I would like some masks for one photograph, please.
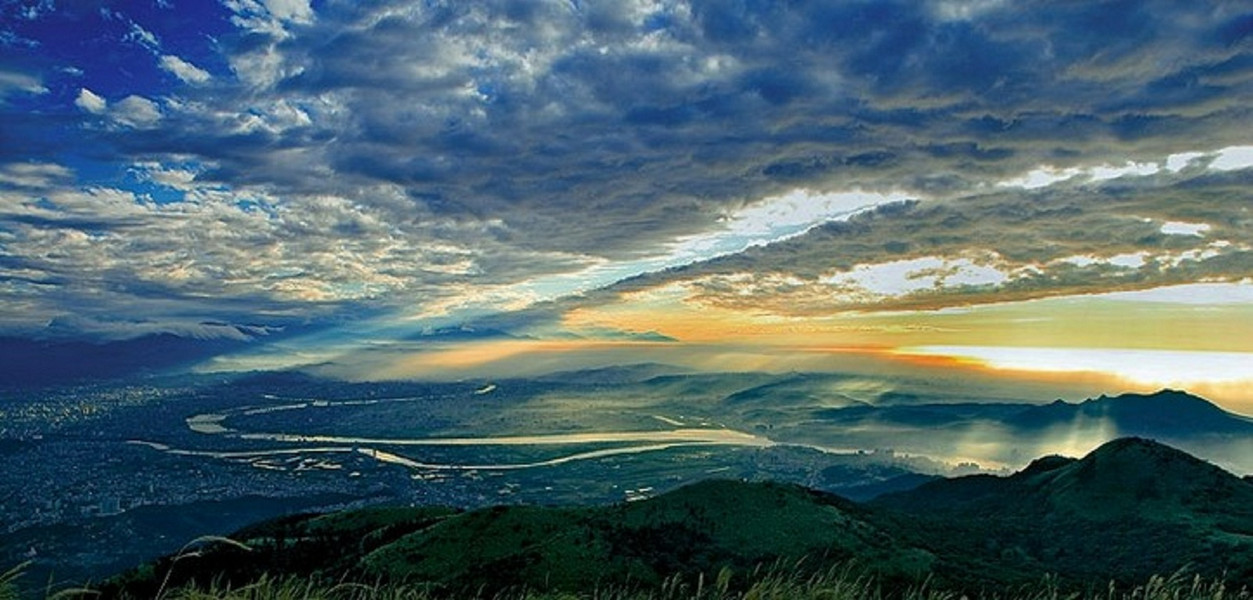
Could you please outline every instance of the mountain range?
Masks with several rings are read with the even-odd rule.
[[[971,440],[983,441],[974,460],[1022,465],[1031,457],[1065,448],[1072,452],[1087,450],[1118,437],[1136,436],[1156,439],[1239,471],[1253,470],[1253,419],[1226,410],[1203,398],[1181,391],[1165,389],[1150,394],[1128,393],[1115,396],[1104,395],[1079,402],[1056,401],[1048,404],[1030,404],[1018,402],[930,402],[895,398],[874,403],[858,402],[811,410],[811,418],[788,430],[774,429],[776,436],[792,435],[805,442],[846,437],[849,445],[860,447],[893,447],[901,451],[941,456]],[[926,436],[901,436],[901,431],[926,431]]]
[[[1083,421],[1108,421],[1121,432],[1158,437],[1177,437],[1201,434],[1216,435],[1253,433],[1253,420],[1226,411],[1204,399],[1181,391],[1165,389],[1151,394],[1126,394],[1112,397],[1104,395],[1078,403],[1069,403],[1059,400],[1050,404],[1034,406],[1011,417],[1007,422],[1024,430],[1035,430],[1059,426],[1070,426]]]
[[[1129,393],[1116,396],[1102,396],[1075,403],[1058,400],[1048,404],[970,402],[869,404],[862,402],[852,402],[845,406],[824,409],[820,414],[827,420],[852,423],[872,420],[903,425],[934,427],[979,420],[996,422],[1013,427],[1018,433],[1035,433],[1054,428],[1070,428],[1101,424],[1125,436],[1164,437],[1186,437],[1253,433],[1253,420],[1224,410],[1206,399],[1181,391],[1164,389],[1150,394]],[[741,398],[741,394],[727,399],[732,402]]]

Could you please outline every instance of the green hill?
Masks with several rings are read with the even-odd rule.
[[[193,560],[164,559],[111,581],[104,593],[152,597],[165,573],[172,572],[171,584],[243,584],[267,576],[296,575],[323,582],[356,581],[432,585],[445,590],[589,590],[617,586],[660,586],[669,577],[715,577],[720,573],[748,573],[762,565],[799,560],[815,572],[850,562],[861,566],[892,590],[927,582],[945,589],[984,590],[1035,582],[1051,572],[1068,589],[1094,589],[1110,581],[1143,582],[1154,574],[1183,572],[1253,584],[1253,485],[1214,466],[1156,442],[1133,438],[1107,443],[1080,460],[1045,456],[1011,477],[975,476],[936,481],[864,504],[792,485],[707,480],[648,500],[601,507],[506,506],[466,512],[432,508],[378,508],[315,516],[291,517],[250,527],[233,536],[252,550],[221,543]]]
[[[502,507],[460,515],[367,555],[362,562],[367,574],[392,579],[432,581],[450,585],[485,584],[493,587],[541,583],[565,589],[586,589],[589,585],[633,581],[656,584],[669,574],[715,572],[725,566],[743,570],[785,558],[822,557],[824,561],[873,558],[881,575],[894,578],[920,575],[930,566],[928,554],[897,546],[888,535],[870,523],[864,510],[848,501],[790,485],[707,480],[646,501],[595,509],[559,509],[528,507]]]
[[[175,569],[173,583],[224,581],[242,585],[264,574],[297,574],[333,581],[348,577],[365,581],[430,582],[447,589],[502,589],[521,586],[574,590],[606,585],[657,585],[673,574],[715,574],[725,566],[743,572],[781,560],[814,559],[816,565],[854,559],[874,562],[874,572],[889,580],[914,580],[928,572],[932,558],[929,554],[897,545],[892,536],[871,524],[867,510],[845,499],[792,485],[707,480],[645,501],[595,508],[504,506],[461,513],[444,509],[385,508],[282,519],[245,529],[230,537],[254,549],[250,551],[223,544]],[[123,591],[138,596],[156,594],[158,574],[171,569],[173,557],[115,578],[104,590],[107,596]]]
[[[1134,580],[1183,568],[1210,576],[1224,575],[1243,582],[1253,581],[1253,485],[1211,464],[1163,444],[1139,438],[1123,438],[1107,443],[1080,460],[1052,457],[1041,458],[1011,477],[974,476],[935,481],[906,492],[884,496],[869,505],[900,520],[896,530],[945,559],[939,570],[949,572],[958,580],[981,574],[1008,581],[1029,581],[1042,572],[1058,573],[1071,580]]]

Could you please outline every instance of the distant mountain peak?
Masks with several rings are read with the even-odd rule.
[[[1128,393],[1115,396],[1103,395],[1077,403],[1071,403],[1061,400],[1027,409],[1009,419],[1010,424],[1026,429],[1044,429],[1102,422],[1120,435],[1165,439],[1175,442],[1191,436],[1216,434],[1253,433],[1253,421],[1227,411],[1208,400],[1181,390],[1163,389],[1152,393]]]
[[[1182,390],[1176,390],[1168,388],[1164,388],[1155,392],[1149,393],[1127,393],[1116,396],[1110,396],[1103,394],[1097,398],[1087,400],[1083,404],[1106,402],[1133,403],[1145,403],[1149,402],[1158,403],[1178,403],[1182,405],[1202,405],[1219,409],[1216,405],[1205,399]]]

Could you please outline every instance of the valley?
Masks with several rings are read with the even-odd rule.
[[[940,389],[934,382],[898,380],[889,388],[856,375],[784,373],[678,373],[649,364],[603,372],[573,372],[532,379],[435,383],[350,383],[292,374],[268,374],[228,379],[189,376],[134,384],[46,392],[5,400],[5,451],[11,464],[24,465],[0,477],[0,506],[7,518],[0,539],[0,561],[30,561],[39,572],[74,580],[98,577],[207,533],[220,534],[251,521],[299,511],[360,507],[382,503],[470,508],[496,504],[599,504],[640,500],[706,478],[793,482],[862,500],[916,486],[938,476],[1012,472],[1036,456],[1055,453],[1076,456],[1120,435],[1143,435],[1167,440],[1236,471],[1252,438],[1248,421],[1198,398],[1177,392],[1098,398],[1079,403],[1017,401],[977,390]],[[219,518],[185,519],[192,506],[234,501],[240,510]],[[152,532],[142,543],[131,541],[140,526]]]

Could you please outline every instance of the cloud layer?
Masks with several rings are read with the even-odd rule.
[[[797,238],[640,278],[610,290],[627,296],[650,290],[671,289],[693,303],[788,316],[817,316],[841,311],[931,309],[1123,290],[1137,290],[1198,282],[1253,282],[1253,220],[1249,220],[1251,170],[1221,173],[1198,169],[1184,175],[1131,176],[1101,183],[1058,184],[1037,190],[1005,190],[942,201],[897,203],[843,222],[818,227]]]
[[[164,8],[40,11],[4,2],[0,91],[0,327],[29,331],[68,314],[150,331],[156,321],[185,329],[203,321],[269,324],[402,310],[416,312],[548,276],[665,255],[683,241],[741,225],[757,202],[803,189],[817,194],[863,190],[911,195],[923,201],[683,272],[683,283],[701,303],[754,302],[786,313],[936,303],[921,293],[939,286],[1010,298],[1249,276],[1247,173],[1145,175],[1134,184],[1064,185],[1039,191],[994,186],[1035,173],[1087,173],[1096,166],[1156,162],[1178,153],[1250,145],[1253,104],[1253,14],[1243,2],[794,2],[632,0],[605,2],[327,2],[230,0],[195,14]],[[1194,235],[1171,234],[1173,223],[1210,226]]]

